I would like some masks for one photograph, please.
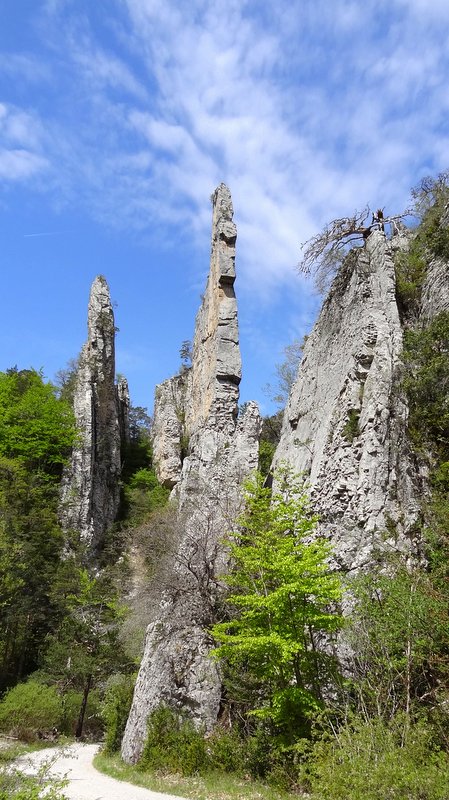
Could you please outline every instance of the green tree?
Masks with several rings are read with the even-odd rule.
[[[59,474],[73,443],[75,435],[73,414],[69,404],[59,399],[57,389],[50,383],[45,383],[42,374],[34,370],[26,370],[18,371],[14,368],[6,373],[0,373],[0,454],[6,457],[19,459],[30,469],[42,471],[51,474]]]
[[[447,702],[447,689],[449,674],[449,599],[447,587],[436,587],[431,573],[417,568],[409,568],[399,561],[395,564],[390,564],[388,574],[379,569],[352,581],[353,607],[346,633],[349,644],[348,654],[352,678],[350,686],[356,709],[366,717],[378,717],[386,721],[393,719],[400,711],[403,715],[404,723],[408,726],[418,712],[435,716],[439,709],[444,710]]]
[[[62,467],[75,435],[73,415],[68,404],[58,398],[56,388],[43,380],[42,375],[34,370],[18,370],[14,368],[0,374],[0,607],[2,615],[2,625],[0,629],[0,689],[19,681],[36,668],[39,650],[43,640],[56,622],[57,609],[51,599],[51,588],[61,555],[63,539],[57,518],[58,488]]]
[[[0,606],[2,621],[0,637],[1,688],[19,681],[36,668],[40,648],[45,637],[57,621],[58,610],[52,599],[52,587],[62,552],[63,537],[57,521],[57,485],[45,473],[29,471],[20,460],[0,457]]]
[[[40,675],[43,680],[57,687],[64,694],[70,689],[80,691],[80,704],[75,734],[78,738],[82,736],[86,709],[90,692],[114,672],[134,667],[124,653],[119,639],[119,635],[123,612],[118,602],[118,598],[105,573],[93,577],[89,576],[87,570],[65,564],[65,570],[54,590],[59,596],[59,606],[65,609],[58,630],[48,637],[46,650]]]
[[[284,468],[275,475],[276,490],[273,494],[263,486],[263,477],[258,473],[245,484],[245,511],[237,521],[238,525],[229,542],[233,565],[232,571],[224,579],[230,590],[226,600],[230,619],[212,626],[212,634],[218,644],[214,655],[241,670],[251,669],[257,687],[253,697],[252,715],[277,723],[291,738],[296,738],[310,715],[322,703],[322,689],[329,677],[333,661],[323,648],[323,636],[333,634],[341,626],[341,616],[330,607],[341,599],[341,585],[339,577],[328,568],[329,545],[316,535],[316,517],[311,515],[300,479]]]

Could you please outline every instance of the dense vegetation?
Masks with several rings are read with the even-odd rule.
[[[47,382],[39,372],[14,368],[0,374],[0,603],[2,618],[0,633],[0,692],[9,689],[0,703],[0,729],[27,739],[52,736],[54,732],[100,737],[110,708],[102,702],[108,694],[111,674],[118,674],[114,682],[127,681],[136,668],[135,658],[127,652],[121,638],[122,621],[125,611],[120,597],[121,587],[114,565],[125,544],[124,533],[129,525],[142,521],[156,507],[166,502],[167,493],[157,482],[151,467],[151,452],[148,430],[149,419],[143,409],[131,409],[130,439],[123,451],[124,475],[121,521],[111,533],[103,557],[102,570],[87,571],[82,543],[72,537],[66,542],[58,520],[59,487],[63,467],[76,436],[71,402],[75,364],[64,373],[61,389]]]

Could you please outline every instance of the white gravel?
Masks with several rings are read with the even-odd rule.
[[[63,792],[69,800],[180,800],[172,795],[163,794],[120,781],[105,775],[97,771],[92,764],[93,757],[99,751],[99,745],[79,744],[77,743],[64,748],[56,747],[43,750],[24,756],[17,760],[16,764],[28,774],[34,774],[44,762],[51,762],[50,773],[61,777],[66,776],[69,781]]]

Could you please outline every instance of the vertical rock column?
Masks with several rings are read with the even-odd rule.
[[[286,460],[297,472],[304,474],[310,490],[314,507],[320,517],[320,529],[332,542],[337,563],[346,571],[370,568],[376,552],[400,550],[406,553],[414,552],[413,527],[419,511],[419,500],[416,489],[416,473],[407,440],[407,406],[398,389],[401,369],[402,332],[395,295],[395,273],[390,247],[382,231],[374,231],[367,240],[365,247],[350,253],[333,283],[318,320],[306,344],[297,380],[292,390],[285,413],[281,435],[275,458],[276,465]]]
[[[244,415],[237,420],[241,369],[236,300],[234,290],[236,233],[230,190],[222,183],[213,194],[212,248],[209,276],[205,293],[196,321],[191,368],[180,383],[180,375],[157,388],[154,423],[154,456],[159,476],[173,488],[172,499],[177,501],[177,520],[166,547],[171,562],[159,586],[154,586],[156,600],[147,631],[144,653],[137,680],[133,702],[123,741],[122,756],[128,762],[135,762],[141,754],[145,738],[148,715],[161,704],[187,712],[196,725],[211,730],[218,719],[221,697],[221,678],[218,666],[209,655],[213,643],[207,629],[213,623],[222,588],[219,578],[228,567],[228,555],[222,539],[232,526],[241,506],[241,484],[244,477],[257,467],[260,420],[257,405],[249,403]]]
[[[117,397],[115,382],[115,330],[114,317],[107,282],[103,276],[98,276],[92,284],[88,309],[88,337],[81,353],[74,395],[74,409],[78,435],[78,441],[73,450],[71,460],[64,474],[60,511],[61,520],[65,531],[73,530],[78,533],[82,541],[87,545],[88,553],[95,558],[102,549],[106,532],[115,520],[119,503],[120,456],[120,432]]]

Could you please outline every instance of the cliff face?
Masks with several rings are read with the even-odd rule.
[[[173,549],[168,577],[160,584],[159,598],[147,630],[145,648],[121,752],[126,761],[135,762],[143,749],[148,715],[161,703],[187,711],[195,723],[211,729],[218,718],[221,696],[221,680],[217,664],[210,658],[211,640],[206,630],[213,620],[221,590],[219,577],[227,567],[227,554],[221,540],[230,529],[241,504],[240,486],[244,477],[257,467],[260,418],[256,404],[249,403],[245,412],[238,420],[238,389],[241,373],[236,301],[234,292],[236,231],[232,218],[232,202],[228,188],[221,184],[213,195],[212,251],[209,278],[196,323],[191,369],[157,387],[154,420],[154,457],[160,478],[173,487],[172,498],[177,504],[177,520],[166,548]]]
[[[77,531],[90,552],[94,557],[101,549],[106,531],[113,523],[117,513],[119,500],[120,456],[120,431],[117,394],[115,383],[115,332],[114,317],[107,283],[104,277],[98,276],[92,284],[88,309],[88,337],[81,353],[74,394],[74,413],[79,437],[63,479],[60,514],[64,529]],[[124,387],[122,387],[122,425],[126,428],[127,413]]]
[[[402,332],[395,295],[395,278],[392,254],[398,243],[387,243],[384,232],[374,231],[368,238],[364,248],[352,252],[335,279],[317,322],[305,346],[302,363],[285,412],[280,442],[275,457],[275,464],[285,461],[306,478],[314,507],[321,518],[320,529],[332,542],[337,563],[346,570],[361,569],[372,561],[374,551],[401,550],[406,553],[414,551],[413,526],[419,512],[418,477],[406,438],[407,407],[399,391],[399,380],[401,368]]]

